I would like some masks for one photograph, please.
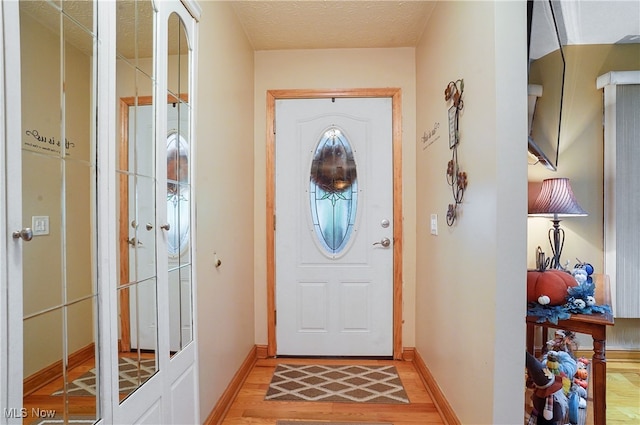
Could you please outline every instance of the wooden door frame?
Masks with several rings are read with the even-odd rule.
[[[267,90],[266,119],[266,224],[267,298],[267,329],[268,337],[267,356],[275,357],[277,347],[276,334],[275,279],[275,118],[275,101],[279,99],[353,98],[392,98],[393,201],[393,359],[402,359],[402,301],[403,297],[402,288],[403,245],[402,210],[402,133],[401,88],[365,88],[363,89],[331,89],[327,90],[301,89]]]

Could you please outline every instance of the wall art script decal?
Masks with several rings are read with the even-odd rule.
[[[24,133],[32,138],[24,142],[24,146],[27,147],[34,148],[37,150],[51,152],[60,153],[61,141],[56,139],[54,136],[49,137],[40,134],[39,131],[34,129],[35,130],[26,130]],[[66,138],[64,143],[66,151],[70,150],[71,148],[75,148],[75,143],[71,142]]]

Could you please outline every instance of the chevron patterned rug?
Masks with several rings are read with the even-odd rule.
[[[119,389],[120,393],[129,393],[139,386],[138,379],[143,382],[151,376],[155,371],[155,359],[141,359],[140,364],[140,376],[138,378],[137,358],[119,357]],[[96,369],[92,368],[84,374],[70,383],[67,388],[67,394],[71,396],[96,396]],[[54,396],[59,396],[63,395],[63,388],[50,394]]]
[[[329,422],[307,421],[296,421],[282,420],[278,420],[276,425],[394,425],[390,423],[381,423],[375,422],[377,423],[367,422]]]
[[[278,421],[275,425],[394,425],[389,422],[318,422],[310,421],[312,422],[306,421]]]
[[[265,400],[288,401],[307,401],[397,404],[408,404],[410,401],[394,366],[364,365],[309,365],[281,364],[277,366],[266,394]]]

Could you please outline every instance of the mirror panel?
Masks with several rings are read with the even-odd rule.
[[[20,1],[19,6],[20,17],[22,114],[23,221],[34,230],[33,241],[23,245],[23,307],[24,315],[23,342],[24,392],[23,407],[28,411],[24,423],[34,422],[33,409],[45,409],[58,420],[70,421],[81,418],[88,422],[94,422],[99,418],[97,413],[98,390],[94,380],[81,404],[73,402],[80,377],[97,366],[97,314],[95,300],[97,296],[96,261],[96,192],[95,165],[96,161],[95,110],[96,88],[95,79],[95,3],[88,1],[47,2],[43,1]]]
[[[60,207],[62,197],[62,162],[59,158],[23,150],[22,158],[23,210],[23,223],[44,234],[33,236],[32,243],[23,244],[23,303],[24,315],[28,316],[63,304],[64,261],[63,256],[63,235],[62,228],[63,212]],[[47,217],[48,223],[32,226],[33,217]],[[30,338],[30,333],[24,332],[25,341]]]
[[[78,24],[79,26],[84,27],[84,31],[92,32],[94,27],[94,6],[93,2],[85,0],[65,0],[60,3],[65,16],[70,18]],[[67,37],[67,39],[73,39],[73,37]]]
[[[62,126],[60,120],[60,111],[62,107],[61,76],[62,53],[60,44],[61,22],[58,9],[51,4],[42,2],[20,2],[22,101],[22,130],[23,134],[22,149],[56,157],[61,156],[60,145],[62,138]],[[28,170],[36,170],[28,163],[23,160],[23,164],[26,168],[23,174],[29,174]],[[41,66],[44,62],[48,66]]]
[[[560,15],[557,3],[549,1],[529,1],[528,15],[530,31],[529,38],[529,73],[528,82],[531,87],[536,86],[541,87],[541,96],[531,98],[530,107],[530,132],[528,140],[529,152],[536,157],[541,164],[554,171],[557,167],[559,150],[564,86],[565,62],[563,49],[557,23]]]
[[[59,308],[36,316],[25,316],[23,324],[24,341],[23,346],[23,363],[24,383],[23,408],[27,408],[27,417],[23,419],[23,423],[29,423],[36,420],[32,415],[32,408],[42,408],[42,397],[46,397],[48,409],[55,410],[58,415],[62,415],[65,409],[66,393],[66,387],[65,383],[68,378],[62,361],[64,357],[63,344],[63,309]],[[45,372],[57,376],[48,386],[41,377]]]
[[[175,355],[193,339],[192,326],[192,288],[190,236],[191,232],[191,146],[189,92],[189,52],[184,24],[177,14],[172,13],[168,21],[168,74],[167,139],[167,215],[170,229],[167,233],[170,323],[170,356]]]
[[[168,63],[167,86],[168,92],[177,96],[188,94],[188,60],[190,51],[188,47],[184,24],[177,14],[173,13],[169,16],[168,25]]]
[[[153,76],[153,51],[154,11],[153,3],[149,0],[119,0],[116,11],[116,53],[119,60],[129,62],[132,67],[136,67],[149,76]]]
[[[181,323],[181,335],[182,349],[193,340],[193,329],[192,292],[192,269],[191,265],[186,265],[180,268],[181,294],[181,315],[180,319]]]
[[[193,338],[192,316],[191,305],[191,266],[185,266],[169,271],[169,296],[172,301],[170,307],[170,327],[171,355],[174,355],[187,345]]]
[[[121,317],[121,325],[125,325],[121,334],[118,372],[120,399],[122,401],[148,380],[157,370],[157,362],[156,355],[158,342],[157,337],[157,314],[156,279],[149,280],[119,288],[119,310]],[[126,317],[130,322],[122,321],[122,312],[126,312]],[[128,344],[128,349],[124,349],[124,344]]]
[[[155,203],[155,179],[148,177],[140,176],[136,176],[135,180],[135,188],[130,192],[136,195],[133,203],[128,222],[136,224],[131,226],[130,238],[128,242],[130,246],[130,264],[134,265],[131,270],[135,272],[135,278],[131,278],[131,281],[141,281],[156,276],[156,233],[155,218],[156,214]]]
[[[152,376],[157,370],[158,329],[157,284],[157,250],[156,189],[157,185],[156,166],[156,139],[155,106],[153,102],[153,91],[155,86],[153,49],[154,39],[155,11],[151,0],[126,0],[118,2],[116,9],[117,24],[116,51],[116,91],[120,100],[119,111],[118,175],[119,181],[118,206],[119,234],[119,320],[120,333],[118,343],[120,400],[124,400]]]
[[[66,261],[65,270],[65,278],[66,301],[71,302],[97,293],[96,281],[94,277],[96,273],[95,264],[90,258],[96,258],[95,245],[95,240],[92,236],[95,232],[94,208],[95,203],[93,187],[95,180],[95,167],[85,162],[66,160],[64,173],[65,183],[64,187],[65,223],[63,237],[63,244]]]
[[[132,146],[130,148],[130,162],[137,175],[151,177],[155,177],[155,159],[156,155],[155,136],[155,121],[154,117],[155,111],[151,96],[136,96],[137,103],[129,106],[129,142]],[[137,74],[136,87],[138,91],[150,91],[152,87],[151,80],[139,72]]]

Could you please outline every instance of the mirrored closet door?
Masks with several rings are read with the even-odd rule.
[[[100,331],[97,319],[98,296],[97,271],[96,149],[97,143],[95,121],[97,38],[96,7],[92,2],[63,2],[19,1],[21,86],[21,119],[22,235],[15,241],[22,244],[23,348],[23,423],[37,423],[43,415],[67,422],[78,419],[93,421],[99,420],[98,400],[101,396],[97,380],[101,366],[98,352]]]
[[[5,207],[7,251],[0,250],[8,269],[0,281],[7,296],[0,308],[7,311],[2,330],[2,410],[8,423],[39,424],[44,417],[59,423],[199,423],[195,329],[193,309],[195,288],[192,272],[193,199],[191,158],[194,148],[192,121],[193,56],[196,45],[197,3],[186,1],[125,0],[114,2],[55,0],[6,2],[1,12],[3,39],[20,40],[6,51],[2,71],[4,104],[15,108],[3,116],[2,170],[8,181],[0,189],[7,202]]]

